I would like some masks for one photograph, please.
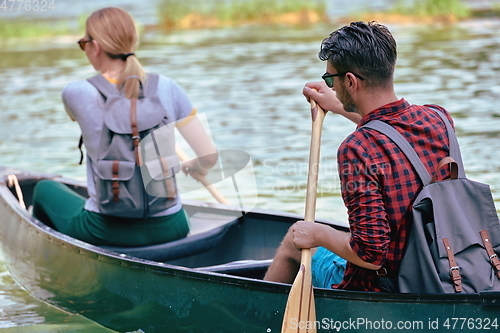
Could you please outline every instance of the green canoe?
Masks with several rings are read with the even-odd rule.
[[[17,174],[25,203],[29,207],[33,187],[39,179],[55,177],[0,167],[0,246],[7,268],[14,279],[34,296],[61,309],[80,314],[106,327],[121,332],[128,332],[141,329],[145,332],[194,332],[262,333],[280,332],[284,310],[291,285],[265,282],[261,279],[278,245],[289,226],[301,217],[293,214],[254,210],[243,215],[236,207],[198,202],[185,202],[185,206],[194,223],[193,234],[186,238],[175,242],[142,248],[106,248],[94,246],[59,233],[36,220],[20,204],[14,186],[9,186],[7,174]],[[384,332],[388,331],[423,332],[498,330],[500,323],[500,292],[473,294],[424,295],[357,292],[336,290],[314,289],[318,321],[311,323],[289,323],[296,328],[316,326],[319,332]],[[54,179],[67,184],[76,191],[85,194],[85,187],[78,182],[58,177]]]

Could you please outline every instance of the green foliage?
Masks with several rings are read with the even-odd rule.
[[[309,10],[324,14],[326,10],[326,5],[324,2],[307,0],[276,0],[272,1],[266,0],[247,0],[245,1],[221,1],[225,3],[216,14],[217,18],[223,21],[236,20],[236,21],[257,20],[263,17],[278,15],[286,13],[293,13],[305,10]]]
[[[160,0],[158,6],[158,11],[161,25],[165,27],[175,27],[182,19],[191,14],[195,14],[201,17],[215,19],[221,22],[232,23],[238,23],[259,20],[269,18],[286,13],[295,13],[307,10],[315,12],[322,17],[326,14],[326,0],[185,0],[181,1],[175,0]]]
[[[69,22],[65,21],[56,22],[42,21],[35,21],[24,19],[19,20],[4,20],[0,21],[0,40],[3,40],[17,38],[25,38],[48,37],[69,34],[70,30]]]
[[[175,26],[180,20],[191,12],[197,8],[193,5],[194,1],[185,1],[165,0],[161,0],[158,5],[158,12],[160,21],[162,26],[171,27]],[[195,2],[202,4],[203,2],[199,0]],[[200,7],[199,10],[203,10]]]
[[[74,19],[46,20],[20,18],[22,19],[0,20],[0,41],[5,41],[14,39],[21,39],[40,38],[55,37],[72,35],[84,37],[86,19],[91,14],[83,14]],[[137,26],[139,33],[140,33],[145,29],[141,24]]]
[[[469,8],[464,3],[462,0],[399,0],[394,7],[393,12],[398,14],[424,17],[445,16],[450,15],[458,18],[462,18],[470,16],[471,12]]]

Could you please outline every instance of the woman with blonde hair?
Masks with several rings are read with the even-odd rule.
[[[162,123],[175,124],[179,131],[196,153],[197,159],[183,163],[183,171],[195,177],[206,174],[217,161],[217,152],[199,120],[194,116],[196,112],[182,88],[170,78],[160,75],[145,73],[135,53],[138,35],[134,21],[129,13],[120,8],[108,7],[94,12],[87,18],[85,36],[77,42],[92,66],[102,74],[88,80],[72,82],[65,87],[62,94],[63,103],[71,119],[78,122],[87,153],[87,171],[88,199],[81,197],[61,183],[49,180],[40,181],[35,188],[33,203],[33,215],[41,221],[63,233],[95,245],[140,246],[162,243],[185,237],[189,230],[187,215],[182,207],[175,183],[175,171],[165,178],[165,184],[169,184],[168,198],[155,198],[151,193],[141,194],[140,199],[134,201],[133,197],[139,195],[136,190],[130,191],[131,200],[123,199],[122,195],[126,189],[122,184],[124,168],[133,165],[134,172],[144,173],[145,162],[137,157],[137,163],[106,160],[102,152],[104,148],[114,154],[110,141],[114,134],[106,121],[129,122],[132,127],[150,122],[152,118],[161,119]],[[114,118],[110,119],[106,104],[109,95],[129,101],[130,106],[112,114]],[[138,213],[135,207],[126,203],[144,200],[147,206]],[[114,177],[109,177],[109,186],[101,186],[105,174],[112,172]],[[153,93],[147,110],[141,109],[140,104]],[[131,142],[139,141],[139,135],[136,131],[130,138]],[[114,168],[103,170],[101,166],[112,162]],[[126,146],[125,153],[132,153],[134,146]],[[103,200],[103,193],[108,196],[110,200]],[[166,170],[160,157],[162,171]],[[160,147],[164,142],[157,142]],[[113,210],[112,205],[119,208]],[[172,141],[167,144],[173,146]]]

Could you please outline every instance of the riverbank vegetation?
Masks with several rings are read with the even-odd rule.
[[[429,17],[455,20],[465,18],[470,16],[472,12],[462,0],[422,0],[418,1],[410,0],[399,0],[390,12],[402,15],[409,15],[417,17]]]
[[[473,17],[476,13],[469,8],[463,0],[398,0],[393,7],[383,12],[368,12],[358,15],[359,19],[364,20],[375,20],[383,22],[400,23],[452,23],[462,19]]]
[[[317,23],[328,20],[326,0],[203,0],[160,0],[158,5],[159,25],[166,30],[179,29],[212,28],[222,26],[231,26],[251,23],[268,24],[292,24],[296,25]]]
[[[83,35],[85,28],[85,22],[88,15],[81,15],[76,18],[68,19],[50,19],[52,20],[36,18],[20,18],[4,20],[0,20],[0,42],[15,42],[21,40],[31,40],[35,39],[44,41],[48,38],[52,38],[70,36],[76,36]]]
[[[36,21],[24,19],[20,19],[16,20],[4,20],[0,21],[0,40],[16,39],[21,38],[27,38],[50,37],[70,34],[71,31],[69,22],[65,21],[56,22],[52,21]]]
[[[81,15],[74,19],[58,19],[54,20],[38,19],[29,19],[25,18],[4,20],[0,21],[0,43],[16,43],[21,40],[26,41],[38,40],[41,41],[54,38],[62,38],[66,37],[77,38],[83,37],[85,30],[85,22],[90,13],[86,13]],[[145,28],[143,25],[137,24],[137,29],[141,35]]]

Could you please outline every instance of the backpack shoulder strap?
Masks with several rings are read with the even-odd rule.
[[[454,159],[458,166],[458,178],[466,178],[465,172],[464,168],[460,149],[457,137],[456,136],[455,131],[451,125],[451,124],[445,115],[440,109],[431,106],[427,106],[430,108],[437,111],[437,115],[438,114],[445,124],[447,130],[449,141],[450,156]]]
[[[147,77],[146,86],[144,92],[145,97],[149,97],[152,96],[157,95],[159,76],[158,74],[151,73],[147,73]]]
[[[407,157],[415,169],[425,187],[428,183],[429,184],[432,178],[419,157],[415,151],[405,138],[394,128],[390,125],[384,122],[377,120],[373,120],[361,127],[364,128],[370,128],[375,130],[385,135],[393,141],[403,152]]]
[[[102,74],[100,74],[95,76],[88,79],[87,80],[98,89],[99,92],[107,98],[114,95],[119,95],[119,92],[114,85],[107,80]]]

